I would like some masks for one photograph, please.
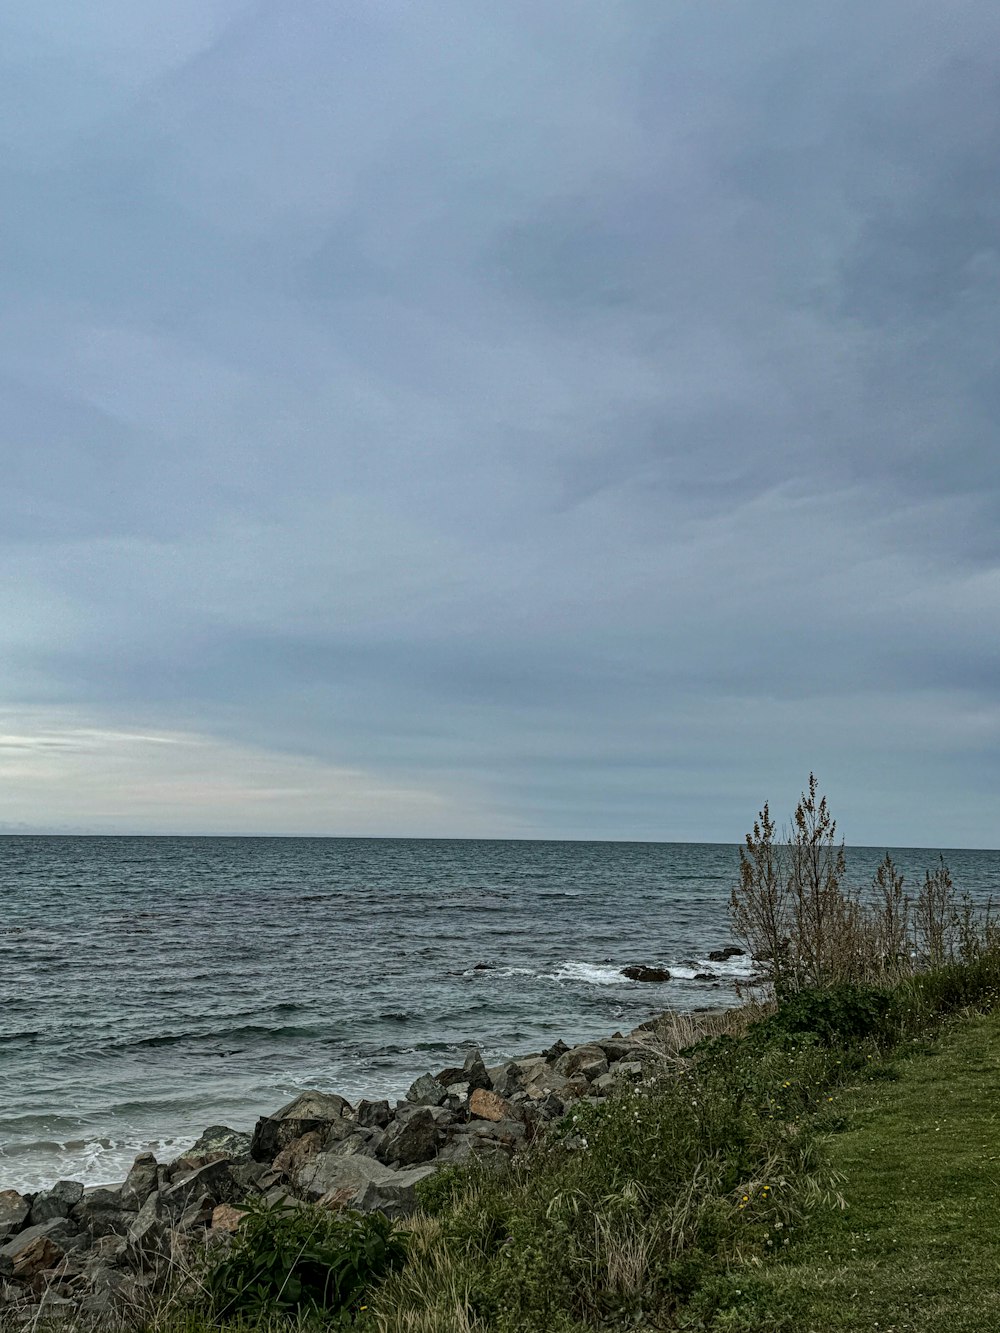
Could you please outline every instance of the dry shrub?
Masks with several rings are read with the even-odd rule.
[[[891,984],[924,969],[971,961],[998,948],[1000,931],[989,906],[981,910],[966,896],[959,896],[943,858],[913,894],[887,852],[866,890],[847,884],[844,843],[836,838],[836,823],[812,773],[793,814],[791,832],[780,841],[766,802],[740,852],[740,879],[731,896],[731,914],[736,933],[766,967],[775,993],[779,998],[805,988],[823,988],[846,983]]]

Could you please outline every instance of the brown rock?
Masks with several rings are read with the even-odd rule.
[[[23,1282],[28,1282],[44,1270],[54,1268],[64,1256],[64,1252],[48,1235],[37,1235],[15,1254],[12,1259],[12,1276]]]
[[[488,1121],[519,1120],[522,1114],[519,1108],[496,1093],[481,1089],[474,1089],[469,1100],[469,1112],[474,1117]]]
[[[238,1228],[240,1221],[245,1215],[245,1210],[228,1204],[220,1204],[213,1211],[211,1217],[211,1226],[212,1230],[234,1233]]]

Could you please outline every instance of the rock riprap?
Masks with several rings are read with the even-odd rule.
[[[243,1202],[255,1197],[273,1205],[315,1203],[325,1207],[380,1211],[393,1218],[408,1215],[417,1205],[417,1186],[441,1166],[479,1160],[501,1169],[517,1149],[579,1100],[607,1096],[620,1081],[640,1079],[656,1057],[649,1030],[570,1047],[560,1041],[542,1053],[488,1068],[477,1048],[469,1051],[461,1065],[421,1075],[395,1107],[385,1100],[351,1102],[329,1091],[309,1090],[258,1122],[251,1136],[218,1124],[209,1128],[189,1150],[171,1162],[161,1163],[150,1153],[140,1154],[121,1185],[88,1187],[67,1180],[32,1195],[0,1190],[0,1313],[12,1305],[28,1323],[42,1309],[81,1313],[97,1325],[119,1303],[156,1293],[166,1281],[173,1263],[206,1246],[225,1247],[238,1227]]]

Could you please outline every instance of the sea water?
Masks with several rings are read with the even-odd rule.
[[[726,906],[738,869],[738,849],[730,845],[462,840],[74,837],[0,837],[0,1188],[36,1189],[63,1177],[103,1183],[122,1178],[137,1151],[176,1155],[213,1122],[242,1129],[310,1086],[354,1097],[400,1096],[417,1074],[457,1062],[468,1044],[478,1044],[488,1062],[631,1028],[666,1007],[682,1010],[730,1003],[750,961],[711,962],[707,954],[732,941]],[[1000,853],[963,851],[945,854],[958,884],[980,899],[1000,884]],[[632,962],[667,967],[672,980],[654,985],[627,981],[620,969]],[[934,851],[896,850],[896,862],[913,878],[937,861]],[[852,849],[851,874],[868,879],[884,849]]]

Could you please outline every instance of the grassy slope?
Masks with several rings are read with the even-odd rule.
[[[803,1240],[792,1243],[787,1262],[768,1264],[751,1278],[745,1271],[734,1283],[742,1293],[711,1326],[719,1330],[786,1330],[790,1333],[932,1333],[997,1333],[1000,1329],[1000,1015],[950,1024],[938,1040],[893,1066],[900,1078],[837,1091],[830,1111],[844,1118],[847,1128],[829,1138],[829,1153],[843,1176],[847,1211],[812,1222]]]

